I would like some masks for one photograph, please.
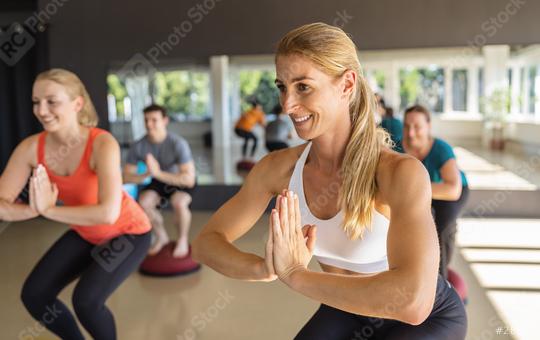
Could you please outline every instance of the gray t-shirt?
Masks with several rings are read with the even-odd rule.
[[[285,115],[278,115],[276,119],[268,124],[266,127],[266,138],[265,136],[267,142],[287,142],[290,134],[293,128],[291,125],[290,119]]]
[[[158,144],[150,142],[147,136],[142,137],[141,139],[137,141],[130,147],[127,158],[127,163],[135,165],[140,161],[145,162],[146,155],[150,153],[156,158],[162,170],[172,173],[176,173],[179,172],[178,165],[192,161],[192,154],[189,145],[185,139],[172,133],[167,133],[167,136],[163,142]]]

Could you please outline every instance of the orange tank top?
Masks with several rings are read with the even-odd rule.
[[[251,132],[257,123],[263,124],[265,120],[264,112],[255,108],[245,112],[236,123],[235,128],[237,128],[246,131]]]
[[[39,135],[38,146],[38,163],[44,166],[51,181],[57,184],[59,192],[58,198],[66,206],[93,205],[98,204],[98,176],[90,167],[90,160],[92,153],[94,139],[101,134],[109,132],[98,128],[90,128],[89,135],[82,158],[77,168],[74,173],[68,176],[59,176],[53,173],[47,166],[47,162],[56,161],[53,155],[45,155],[45,143],[47,132],[45,131]],[[140,206],[124,191],[122,192],[121,211],[119,217],[114,224],[86,226],[71,225],[71,227],[84,239],[93,244],[100,244],[120,235],[127,234],[142,234],[148,232],[151,228],[151,224],[148,218]],[[60,148],[58,154],[59,158],[63,152]],[[69,151],[67,149],[64,154]]]

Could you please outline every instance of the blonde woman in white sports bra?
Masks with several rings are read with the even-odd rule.
[[[354,43],[341,29],[320,23],[300,27],[290,32],[280,41],[276,55],[277,85],[283,110],[289,114],[298,135],[308,142],[303,145],[271,153],[265,157],[253,168],[239,192],[215,213],[192,245],[195,258],[228,277],[252,281],[272,281],[278,279],[294,290],[321,303],[320,307],[294,339],[464,339],[467,326],[465,310],[456,292],[438,274],[439,252],[436,230],[431,215],[431,194],[430,179],[423,165],[414,158],[391,151],[388,147],[388,136],[376,127],[374,116],[374,98],[362,74]],[[262,215],[273,196],[277,203],[269,218],[270,231],[265,258],[239,250],[232,243],[247,232]],[[310,271],[307,266],[313,255],[319,263],[323,272]]]

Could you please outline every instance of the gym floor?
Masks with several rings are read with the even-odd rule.
[[[184,277],[166,278],[149,278],[134,272],[106,303],[115,315],[120,339],[291,339],[317,308],[318,304],[290,290],[280,282],[266,283],[243,282],[227,278],[204,266],[199,272]],[[459,248],[456,252],[452,265],[464,278],[469,286],[469,302],[467,306],[469,322],[468,339],[537,339],[534,330],[536,313],[531,313],[540,302],[539,266],[540,248],[538,220],[508,220],[462,219],[457,238]],[[0,298],[3,302],[0,311],[1,339],[56,339],[53,335],[36,324],[21,304],[19,296],[22,283],[33,266],[48,248],[68,227],[42,219],[2,226],[0,237]],[[246,236],[236,243],[242,249],[261,254],[266,237],[268,216],[264,216]],[[195,212],[191,237],[197,233],[211,215],[206,212]],[[70,284],[59,297],[71,307],[70,299],[74,284]],[[522,264],[517,259],[524,256],[532,261],[525,252],[533,252],[537,263]],[[494,256],[487,245],[508,249]],[[175,235],[171,227],[172,215],[165,211],[165,216],[171,235]],[[510,225],[519,237],[507,237]],[[312,268],[318,271],[318,265],[311,261]]]
[[[134,272],[107,302],[116,317],[119,339],[291,339],[316,310],[318,304],[290,290],[280,282],[266,283],[243,282],[227,278],[204,266],[199,272],[184,277],[166,278],[149,278]],[[451,266],[467,281],[469,292],[468,312],[469,324],[468,339],[537,339],[538,316],[535,312],[540,301],[540,219],[497,219],[468,217],[460,220],[456,240],[457,248]],[[22,283],[37,261],[67,227],[40,218],[25,222],[0,224],[0,298],[3,302],[0,311],[0,339],[56,339],[53,335],[38,325],[25,310],[19,298]],[[460,167],[466,171],[472,189],[498,190],[504,193],[506,189],[518,190],[510,200],[520,200],[519,192],[537,190],[540,182],[537,159],[515,153],[495,153],[469,146],[455,148]],[[242,249],[261,254],[267,234],[267,216],[265,215],[250,232],[236,243]],[[191,239],[198,233],[212,212],[194,212]],[[61,293],[61,299],[70,306],[73,283]],[[175,235],[170,212],[164,211],[170,235]],[[211,156],[199,154],[198,161],[211,165]],[[320,270],[313,260],[311,265],[314,270]]]

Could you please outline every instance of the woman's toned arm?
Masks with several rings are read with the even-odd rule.
[[[348,312],[369,316],[394,319],[414,325],[422,323],[429,315],[433,307],[438,273],[439,251],[436,231],[430,211],[431,199],[429,176],[421,163],[414,159],[408,157],[398,161],[385,183],[380,182],[379,189],[391,209],[391,218],[387,242],[389,270],[372,276],[360,277],[328,273],[312,272],[307,269],[306,254],[307,246],[301,244],[303,239],[298,233],[295,237],[279,237],[279,231],[285,229],[280,221],[274,229],[278,231],[273,233],[274,253],[274,267],[281,280],[298,292],[317,301]],[[293,229],[298,232],[298,228],[289,228],[289,232],[283,232],[282,235],[290,235]]]
[[[442,178],[442,182],[438,183],[431,183],[432,191],[432,195],[433,199],[442,200],[454,201],[458,200],[461,194],[462,188],[462,184],[460,172],[457,165],[456,159],[453,158],[446,161],[440,169],[440,173]]]
[[[257,255],[240,251],[232,243],[251,229],[264,212],[274,193],[272,189],[271,179],[276,177],[276,155],[272,154],[265,157],[260,161],[256,165],[250,172],[239,192],[228,201],[214,214],[193,243],[193,257],[198,261],[229,277],[243,280],[264,281],[269,281],[277,278],[271,269],[267,269],[267,263],[264,259]]]
[[[39,212],[45,217],[59,222],[84,226],[89,226],[101,224],[112,224],[118,219],[121,207],[122,187],[122,181],[120,165],[120,151],[119,146],[114,137],[108,134],[103,134],[94,139],[93,153],[95,161],[95,168],[98,178],[98,203],[94,205],[74,206],[60,206],[50,205]],[[33,191],[34,197],[37,199],[38,192]],[[48,181],[48,178],[42,180]]]
[[[0,220],[12,222],[17,221],[27,220],[38,216],[39,214],[27,204],[10,202],[9,200],[0,197]]]
[[[18,145],[12,154],[4,171],[0,177],[0,220],[7,221],[17,221],[30,219],[40,215],[29,204],[20,204],[15,202],[19,194],[27,182],[32,170],[32,162],[36,154],[36,137],[33,136],[26,139]]]

